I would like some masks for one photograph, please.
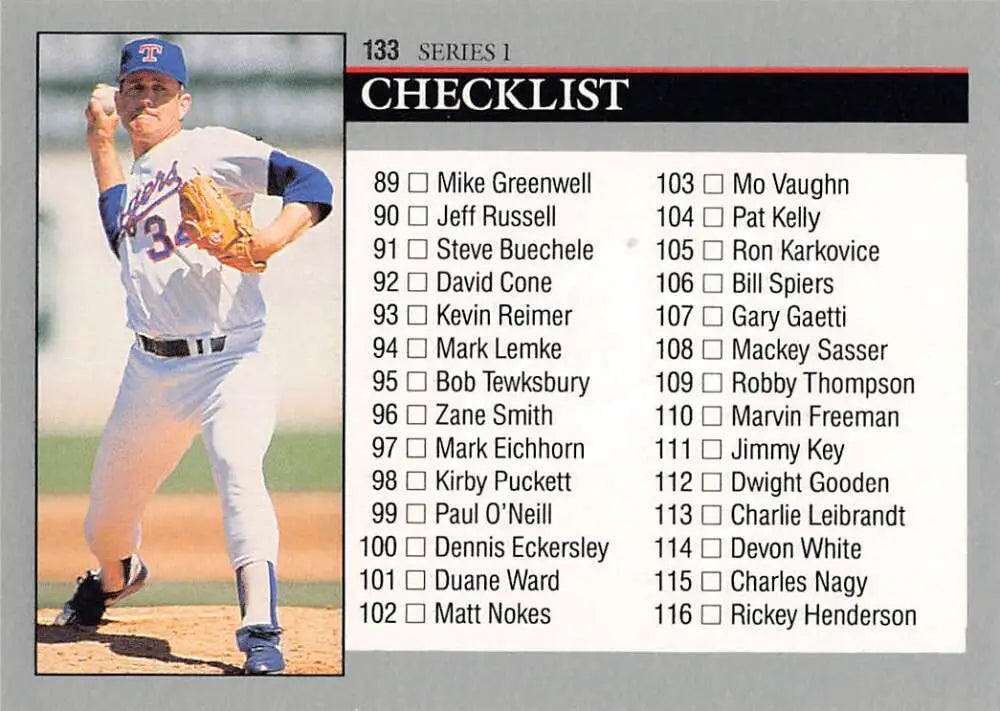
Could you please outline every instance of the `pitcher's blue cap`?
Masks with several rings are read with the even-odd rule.
[[[188,77],[186,65],[182,49],[178,45],[159,38],[141,38],[130,42],[123,47],[121,55],[120,71],[118,77],[119,81],[129,74],[141,71],[153,71],[172,77],[183,85],[187,85]]]

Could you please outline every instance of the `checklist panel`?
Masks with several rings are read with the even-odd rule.
[[[966,200],[965,157],[833,154],[353,151],[348,153],[346,456],[347,647],[353,649],[620,651],[962,651],[965,629]]]

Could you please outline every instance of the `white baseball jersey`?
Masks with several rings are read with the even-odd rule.
[[[128,178],[118,220],[117,252],[121,265],[121,278],[126,294],[127,325],[134,331],[157,338],[199,337],[263,326],[267,308],[259,288],[260,276],[225,266],[206,252],[196,247],[180,228],[179,189],[184,181],[198,174],[211,176],[239,208],[249,208],[256,193],[266,194],[268,186],[268,159],[274,147],[245,134],[221,127],[203,127],[184,131],[162,142],[135,160]]]

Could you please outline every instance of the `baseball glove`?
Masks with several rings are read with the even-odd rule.
[[[180,190],[181,227],[189,238],[200,248],[206,251],[224,264],[244,272],[263,272],[266,268],[266,262],[254,260],[252,256],[253,240],[255,230],[248,210],[238,210],[230,199],[209,176],[199,175],[185,182]]]

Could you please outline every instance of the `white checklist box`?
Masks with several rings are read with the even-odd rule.
[[[721,393],[723,388],[723,377],[722,373],[714,372],[706,372],[702,374],[702,391],[705,393]]]
[[[703,243],[703,260],[708,261],[715,261],[722,260],[724,257],[723,242],[718,240],[705,240]]]
[[[426,490],[426,471],[411,470],[406,472],[406,489],[412,491],[421,491]]]
[[[406,438],[406,456],[412,458],[426,458],[426,438]]]
[[[722,617],[722,607],[719,605],[705,604],[701,606],[701,624],[706,625],[720,625]]]
[[[427,406],[418,404],[406,405],[406,422],[410,425],[423,425],[427,423]]]
[[[705,426],[721,426],[722,424],[723,410],[721,406],[702,406],[702,424]]]
[[[718,339],[704,339],[703,342],[702,355],[703,359],[710,360],[718,360],[722,358],[723,341]]]
[[[701,589],[705,592],[720,592],[722,589],[722,573],[719,571],[702,571],[701,576]]]
[[[406,505],[406,523],[411,524],[426,524],[426,505],[419,503],[411,503]]]
[[[722,459],[722,441],[718,439],[702,439],[702,459]]]
[[[703,538],[701,541],[701,558],[722,558],[722,539],[718,538]]]
[[[428,342],[426,338],[407,338],[407,357],[410,358],[422,359],[427,357],[427,344]]]
[[[425,623],[426,615],[425,604],[421,603],[407,603],[405,607],[405,619],[406,623],[419,624]]]
[[[710,327],[715,327],[722,326],[723,320],[723,308],[720,306],[702,306],[702,318],[703,326]]]
[[[408,206],[407,220],[408,226],[419,227],[428,226],[428,207],[419,205]]]
[[[703,287],[702,289],[704,293],[723,293],[723,275],[716,273],[707,273],[703,275]]]
[[[408,191],[412,193],[424,193],[428,192],[428,173],[422,172],[410,172],[408,175]]]
[[[703,226],[709,228],[718,228],[723,226],[724,218],[724,209],[721,207],[705,207],[703,210]]]
[[[701,490],[704,492],[722,492],[722,472],[703,472],[702,475]]]
[[[407,243],[407,257],[410,259],[427,259],[428,255],[428,240],[424,239],[409,239]]]
[[[427,373],[423,371],[408,371],[406,377],[406,383],[407,391],[412,392],[425,392],[427,389]]]
[[[407,306],[407,323],[410,325],[427,325],[428,312],[428,308],[426,305],[414,304]]]
[[[425,570],[413,569],[405,571],[405,585],[407,590],[424,590],[426,587],[426,574]]]
[[[702,524],[713,526],[722,524],[722,507],[718,505],[702,505],[701,515],[702,517]]]
[[[426,537],[406,537],[405,542],[405,551],[407,557],[426,557]]]
[[[716,194],[724,194],[724,182],[722,174],[705,174],[703,177],[703,193],[715,195]]]
[[[428,274],[425,272],[413,272],[407,274],[407,290],[410,292],[426,292],[428,289]]]

